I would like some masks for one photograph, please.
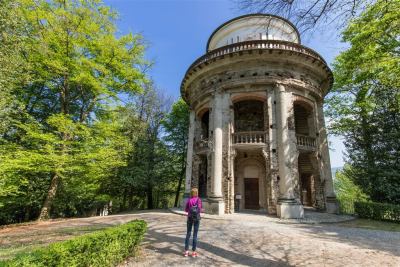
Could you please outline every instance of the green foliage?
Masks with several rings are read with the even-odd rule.
[[[189,119],[189,107],[185,101],[181,98],[173,104],[171,111],[166,118],[163,124],[165,132],[164,140],[166,141],[168,149],[171,155],[170,162],[171,163],[169,172],[168,173],[170,177],[173,181],[178,181],[178,185],[176,190],[175,201],[174,206],[178,206],[179,197],[181,193],[181,186],[184,178],[186,167],[186,156],[188,141],[188,135],[190,122]]]
[[[46,248],[37,250],[27,255],[22,255],[18,256],[13,260],[4,261],[0,262],[0,266],[8,267],[17,266],[114,266],[125,259],[128,256],[134,256],[146,231],[147,222],[135,220],[126,224],[110,228],[104,231],[92,233],[82,236],[76,237],[67,241],[54,243]]]
[[[178,199],[185,168],[188,124],[188,108],[182,99],[174,105],[171,113],[172,98],[163,94],[146,76],[146,70],[153,63],[144,59],[144,54],[149,42],[143,39],[142,35],[133,33],[123,34],[117,29],[116,22],[119,18],[117,11],[104,5],[98,0],[7,0],[0,3],[0,87],[0,224],[18,223],[39,218],[85,216],[86,212],[109,206],[109,212],[171,206],[174,198]],[[130,102],[121,106],[118,100],[121,95]]]
[[[13,90],[18,84],[27,80],[29,71],[27,65],[21,56],[21,53],[24,49],[24,43],[25,37],[23,36],[24,26],[18,11],[21,7],[19,0],[5,0],[0,2],[0,143],[2,140],[2,136],[9,126],[9,117],[14,116],[21,111],[17,99],[13,94]]]
[[[400,20],[400,0],[384,1],[379,0],[370,5],[359,17],[354,18],[348,27],[343,33],[343,41],[351,45],[335,59],[334,66],[335,83],[330,95],[326,100],[328,106],[326,114],[333,119],[330,128],[331,133],[344,136],[346,149],[346,161],[351,167],[344,173],[347,177],[375,202],[386,202],[400,204],[400,62],[399,52],[400,42],[398,38],[400,32],[399,26]]]
[[[28,200],[28,192],[35,192],[34,204],[21,209],[25,211],[25,219],[30,219],[32,214],[36,214],[37,203],[43,203],[40,218],[49,218],[54,198],[59,203],[57,214],[77,214],[94,205],[85,203],[103,203],[108,197],[98,193],[101,181],[115,174],[118,168],[124,165],[127,152],[125,140],[112,108],[118,104],[118,93],[132,96],[141,92],[148,81],[145,70],[152,64],[143,58],[148,42],[139,34],[121,34],[116,27],[117,12],[96,0],[70,0],[64,1],[30,0],[2,1],[0,8],[0,12],[6,16],[0,20],[0,28],[6,30],[0,36],[6,42],[1,44],[10,57],[0,62],[1,70],[0,77],[15,77],[20,72],[28,75],[22,79],[12,79],[7,85],[4,104],[8,111],[4,113],[1,105],[0,119],[4,118],[0,135],[0,203],[8,203],[14,205]],[[21,215],[0,218],[0,222],[10,222],[21,221]],[[60,185],[64,189],[57,200],[56,193]],[[19,70],[11,75],[11,69]]]
[[[355,213],[354,206],[354,202],[364,201],[364,202],[369,200],[369,197],[363,193],[361,189],[356,185],[355,186],[354,182],[345,175],[351,171],[351,167],[346,164],[342,172],[341,173],[338,169],[335,174],[335,178],[333,181],[334,188],[336,196],[340,203],[340,210],[342,213],[353,214]]]
[[[57,208],[55,214],[73,216],[92,210],[95,202],[99,202],[98,206],[104,205],[104,200],[98,201],[97,191],[102,181],[113,175],[116,169],[124,164],[126,153],[124,146],[124,140],[119,133],[121,127],[117,122],[101,121],[92,123],[91,127],[81,123],[75,123],[67,117],[60,114],[49,118],[47,123],[54,130],[50,131],[34,121],[25,124],[17,123],[18,127],[24,130],[26,134],[19,144],[4,144],[0,156],[0,173],[4,184],[0,192],[0,202],[5,206],[1,208],[0,223],[9,223],[32,219],[33,215],[37,214],[37,209],[43,204],[43,200],[46,195],[51,174],[56,173],[62,178],[61,187],[63,188],[57,200]],[[58,138],[62,132],[74,135],[74,139],[63,141]],[[11,193],[5,189],[17,186],[18,193]],[[68,148],[68,153],[61,154],[63,146]],[[11,216],[17,212],[19,216]],[[28,210],[32,214],[25,214]],[[13,212],[8,214],[7,210]]]
[[[361,218],[367,219],[382,220],[388,220],[400,222],[400,205],[396,205],[385,203],[363,202],[355,202],[354,207],[355,205],[355,211],[357,215]]]

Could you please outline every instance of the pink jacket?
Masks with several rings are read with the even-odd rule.
[[[186,204],[185,211],[186,212],[188,213],[188,217],[190,217],[190,208],[196,204],[197,199],[199,200],[197,204],[199,208],[200,213],[202,212],[201,203],[201,199],[198,197],[194,197],[189,199],[188,199]]]

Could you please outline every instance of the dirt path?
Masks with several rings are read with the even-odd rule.
[[[12,236],[22,237],[43,231],[86,226],[113,226],[135,219],[142,219],[148,221],[148,230],[142,243],[142,248],[137,257],[129,260],[120,266],[263,266],[400,266],[400,233],[340,227],[335,224],[315,225],[265,223],[260,220],[242,220],[230,221],[203,219],[200,226],[198,246],[199,258],[182,257],[186,225],[186,218],[164,211],[146,211],[121,215],[70,220],[66,221],[45,223],[13,229],[0,230],[0,240]]]

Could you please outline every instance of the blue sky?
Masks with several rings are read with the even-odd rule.
[[[141,32],[146,39],[152,42],[145,57],[156,60],[154,67],[149,73],[158,86],[178,99],[180,92],[180,84],[187,69],[196,59],[205,54],[207,41],[212,32],[223,23],[242,14],[233,10],[230,1],[220,0],[105,0],[104,3],[117,9],[121,14],[122,20],[118,21],[118,27],[123,33],[132,32]],[[307,38],[302,35],[302,44],[311,48],[320,54],[330,64],[338,53],[341,45],[337,42],[337,38],[330,38],[328,43],[324,37],[315,34],[316,38]],[[330,151],[332,167],[343,166],[342,152],[345,147],[338,137],[331,137],[332,147],[335,151]]]

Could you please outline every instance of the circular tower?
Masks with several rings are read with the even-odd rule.
[[[331,71],[322,57],[311,49],[301,45],[300,36],[295,26],[287,20],[280,17],[266,14],[256,14],[238,17],[223,24],[212,33],[207,43],[206,53],[194,62],[188,69],[181,84],[181,95],[191,108],[185,189],[185,193],[182,203],[185,204],[191,188],[197,187],[203,200],[203,209],[205,213],[222,214],[248,209],[264,211],[285,218],[300,218],[304,216],[304,206],[310,206],[322,211],[333,213],[338,212],[338,204],[334,195],[323,109],[324,98],[332,86],[333,78]]]

